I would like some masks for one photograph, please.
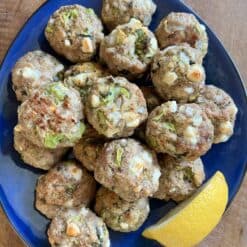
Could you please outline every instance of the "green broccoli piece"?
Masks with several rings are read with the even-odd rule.
[[[123,149],[120,147],[118,147],[116,151],[115,163],[116,163],[119,168],[121,165],[123,153]]]
[[[48,94],[53,95],[58,102],[59,102],[63,101],[66,95],[66,92],[67,88],[61,83],[52,83],[54,84],[50,84],[47,88],[47,90],[46,90]]]
[[[168,122],[164,122],[163,125],[164,128],[170,131],[175,133],[176,131],[175,125],[171,123]]]
[[[64,139],[64,135],[63,134],[59,134],[47,133],[45,137],[44,144],[45,147],[48,148],[53,149],[57,148],[58,144]]]

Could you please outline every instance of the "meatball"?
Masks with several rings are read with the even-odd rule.
[[[204,87],[201,94],[197,100],[197,102],[202,108],[206,113],[209,118],[212,122],[214,126],[214,143],[226,142],[233,134],[234,130],[235,121],[238,110],[234,102],[230,96],[225,92],[223,90],[216,87],[212,85],[209,85]]]
[[[105,139],[102,135],[98,134],[98,132],[89,125],[87,125],[85,133],[79,142],[74,146],[73,151],[76,158],[77,159],[82,163],[84,167],[90,171],[93,171],[99,154],[103,147],[105,140]]]
[[[153,83],[157,91],[161,97],[165,100],[175,100],[182,103],[193,102],[198,96],[200,91],[203,87],[205,82],[205,70],[201,64],[201,60],[198,58],[196,50],[192,48],[187,45],[181,45],[179,46],[173,46],[159,52],[155,57],[153,62],[152,67],[151,75]]]
[[[34,90],[42,86],[55,81],[62,80],[64,67],[57,59],[50,55],[44,52],[38,50],[36,51],[30,52],[25,55],[18,60],[13,69],[12,72],[13,89],[19,102],[27,99],[32,94]]]
[[[146,102],[142,93],[140,89],[136,85],[129,82],[123,77],[112,77],[111,76],[107,77],[98,79],[96,84],[94,84],[89,94],[88,99],[86,105],[86,110],[87,118],[89,122],[100,134],[104,135],[109,138],[125,137],[129,136],[133,134],[135,128],[139,126],[147,117],[147,111]]]
[[[149,202],[148,198],[142,198],[136,201],[132,202],[128,202],[122,199],[115,193],[103,187],[101,187],[97,193],[96,197],[95,212],[103,219],[107,226],[116,231],[124,232],[128,232],[135,231],[142,225],[147,218],[150,211]]]
[[[115,75],[121,75],[126,77],[131,80],[142,77],[147,71],[152,60],[158,49],[157,41],[153,33],[138,20],[133,18],[132,18],[129,23],[125,24],[119,26],[110,33],[102,42],[100,48],[100,57],[103,62],[106,63],[111,73]]]
[[[172,12],[165,18],[161,22],[156,30],[156,34],[159,44],[161,48],[165,48],[172,45],[177,45],[183,43],[188,43],[192,47],[199,51],[202,58],[207,54],[208,48],[208,38],[205,26],[199,23],[199,22],[194,15],[187,13],[176,13]]]
[[[67,148],[51,149],[46,148],[42,148],[37,146],[31,142],[23,135],[23,131],[21,126],[17,125],[14,129],[14,146],[16,150],[21,156],[24,162],[31,166],[45,170],[48,170],[56,164],[63,156],[68,150]]]
[[[163,200],[167,200],[171,199],[177,202],[187,199],[190,195],[196,191],[198,187],[202,184],[205,179],[204,167],[202,162],[200,158],[193,161],[180,161],[170,156],[166,155],[162,155],[159,159],[159,163],[161,167],[161,175],[159,183],[159,190],[155,193],[153,197]]]
[[[109,233],[106,226],[104,222],[92,212],[88,209],[84,207],[62,210],[61,210],[52,220],[48,230],[48,235],[49,241],[52,247],[110,247]]]
[[[53,168],[46,174],[40,177],[37,184],[36,191],[36,208],[49,218],[53,218],[59,209],[63,207],[67,208],[71,208],[83,204],[87,206],[91,203],[95,196],[96,190],[96,183],[93,177],[83,168],[79,164],[74,161],[68,161],[60,163]],[[40,204],[43,207],[39,207]]]
[[[110,31],[119,25],[124,24],[129,22],[132,17],[133,17],[140,20],[145,26],[149,25],[152,19],[152,15],[155,13],[156,9],[156,4],[151,0],[104,0],[103,2],[103,6],[101,15],[104,23],[108,28]]]
[[[69,86],[73,87],[79,91],[82,98],[83,103],[85,103],[87,98],[87,96],[91,88],[91,87],[96,79],[102,77],[109,75],[109,73],[103,69],[100,64],[99,64],[92,62],[86,62],[84,63],[78,64],[70,67],[65,73],[64,83]]]
[[[27,139],[37,146],[54,149],[57,148],[73,146],[81,137],[84,131],[85,127],[84,123],[82,122],[83,116],[83,108],[79,94],[75,89],[69,88],[59,82],[57,83],[52,83],[45,86],[36,91],[29,99],[22,103],[18,110],[18,114],[19,122],[23,129],[23,133]]]
[[[90,61],[95,54],[98,46],[104,36],[103,31],[103,26],[100,20],[95,13],[93,9],[84,7],[79,5],[71,5],[67,6],[64,6],[57,10],[51,17],[45,30],[45,35],[52,48],[58,53],[64,56],[72,62],[83,62]]]
[[[210,149],[213,142],[214,134],[214,128],[211,122],[206,115],[197,104],[178,104],[174,101],[169,101],[154,109],[148,119],[146,130],[146,135],[149,145],[156,151],[162,153],[166,153],[177,158],[188,160],[194,160],[205,154]]]
[[[157,191],[159,183],[160,171],[156,155],[155,153],[144,146],[134,139],[118,139],[120,140],[115,140],[106,144],[101,152],[97,161],[94,174],[97,181],[105,187],[113,191],[123,199],[130,202],[153,195]]]

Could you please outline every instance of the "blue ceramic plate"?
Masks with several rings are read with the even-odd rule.
[[[11,88],[11,70],[17,60],[27,52],[38,48],[53,54],[46,41],[44,35],[44,29],[48,20],[50,15],[62,5],[75,4],[81,4],[93,8],[99,15],[101,7],[101,0],[52,0],[46,2],[29,20],[19,34],[13,43],[6,56],[0,70],[0,173],[0,197],[1,203],[7,215],[13,226],[20,236],[29,246],[36,247],[44,247],[49,246],[46,235],[46,230],[49,222],[36,211],[34,207],[34,192],[37,177],[42,173],[39,170],[33,169],[23,163],[20,159],[19,155],[13,150],[13,128],[17,121],[17,102],[14,94]],[[209,39],[209,52],[205,60],[205,65],[207,73],[207,83],[214,84],[228,92],[233,98],[239,109],[236,124],[234,136],[226,143],[214,146],[207,155],[203,157],[205,165],[206,173],[208,178],[214,174],[216,170],[221,170],[224,174],[227,180],[229,187],[229,202],[233,199],[239,188],[246,169],[247,157],[247,104],[245,91],[239,75],[232,61],[220,42],[210,29],[207,28]],[[132,246],[149,247],[160,246],[156,243],[145,239],[141,237],[142,230],[159,219],[171,208],[176,204],[171,202],[167,203],[154,200],[151,203],[152,210],[149,218],[139,231],[127,234],[112,232],[110,234],[112,245],[114,247],[123,247]],[[171,11],[175,11],[192,12],[183,4],[177,0],[155,0],[158,7],[151,26],[152,31],[156,28],[161,19]]]

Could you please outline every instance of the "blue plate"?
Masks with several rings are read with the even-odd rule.
[[[54,54],[54,52],[50,49],[44,36],[44,29],[51,14],[62,5],[75,4],[81,4],[95,9],[99,15],[101,7],[101,0],[52,0],[45,2],[28,21],[16,38],[9,50],[2,64],[0,71],[0,161],[0,197],[1,203],[10,221],[17,232],[28,245],[34,247],[42,247],[49,246],[46,235],[46,230],[49,222],[36,211],[34,207],[34,192],[37,177],[42,173],[39,170],[33,169],[23,163],[20,159],[19,155],[13,150],[13,128],[17,122],[17,102],[14,94],[11,88],[11,69],[19,58],[29,51],[37,49],[41,49]],[[239,110],[234,135],[227,143],[216,145],[203,158],[205,165],[206,173],[208,178],[214,174],[217,170],[221,170],[224,174],[227,180],[229,187],[229,202],[233,199],[239,188],[246,170],[247,156],[247,102],[244,87],[236,68],[231,59],[220,42],[210,29],[207,27],[209,38],[209,52],[205,60],[205,65],[207,73],[207,83],[214,84],[228,92],[233,98]],[[166,203],[154,200],[151,203],[152,210],[150,216],[141,229],[136,232],[125,234],[113,232],[110,233],[111,241],[113,247],[125,247],[129,246],[142,247],[149,247],[160,246],[156,243],[145,239],[141,237],[142,230],[159,219],[170,209],[176,205],[171,202]],[[161,19],[171,11],[177,11],[190,12],[192,11],[178,0],[155,0],[158,7],[151,26],[152,31],[156,28]]]

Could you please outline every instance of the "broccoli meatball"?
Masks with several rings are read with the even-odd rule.
[[[57,10],[51,17],[45,30],[45,35],[52,48],[58,53],[64,56],[72,62],[83,62],[90,61],[95,54],[98,46],[104,36],[103,31],[103,26],[100,19],[98,18],[93,9],[84,7],[79,5],[67,5],[69,6],[64,6]]]
[[[208,49],[208,38],[205,26],[199,23],[199,22],[193,14],[185,13],[178,13],[172,12],[166,17],[161,21],[156,31],[156,36],[158,40],[159,44],[161,48],[165,48],[172,45],[178,45],[184,43],[188,43],[192,47],[198,50],[202,59],[207,53]]]
[[[212,122],[214,126],[214,143],[226,142],[233,134],[234,130],[235,121],[238,110],[234,102],[230,96],[225,92],[223,90],[216,87],[212,85],[207,85],[209,86],[205,86],[197,100],[197,102],[202,108],[206,113],[209,118]]]
[[[102,42],[100,48],[100,57],[103,62],[106,63],[111,73],[115,75],[121,75],[126,77],[131,80],[133,79],[142,77],[147,71],[152,60],[158,49],[157,41],[153,33],[138,20],[133,18],[132,18],[129,23],[119,26],[110,33]]]
[[[100,64],[92,62],[86,62],[84,63],[75,65],[70,67],[65,73],[64,83],[69,86],[73,87],[79,91],[82,98],[82,102],[85,103],[87,99],[87,96],[91,88],[91,87],[97,78],[104,77],[110,74],[105,70],[103,68]]]
[[[40,177],[37,184],[36,191],[36,207],[38,210],[49,218],[53,218],[59,209],[63,207],[70,208],[78,206],[82,204],[88,206],[95,197],[96,189],[96,182],[92,176],[83,168],[77,163],[74,161],[67,161],[60,163],[53,168],[46,174]]]
[[[211,122],[206,115],[197,104],[178,104],[174,101],[169,101],[154,109],[148,118],[146,130],[146,137],[149,144],[155,151],[162,153],[166,153],[177,158],[188,160],[194,160],[205,154],[210,149],[213,142],[214,134],[214,128]]]
[[[159,183],[160,171],[156,155],[155,153],[144,146],[134,139],[121,139],[106,143],[97,160],[97,161],[94,173],[96,180],[105,187],[113,191],[126,201],[133,201],[153,195],[157,191]]]
[[[152,67],[151,75],[153,83],[157,91],[162,98],[166,100],[175,100],[182,103],[193,102],[198,96],[200,91],[203,87],[205,82],[205,71],[202,65],[200,60],[197,55],[197,51],[187,45],[182,45],[178,46],[173,46],[159,52],[155,57],[153,62]]]
[[[73,151],[76,158],[77,159],[82,163],[84,167],[90,171],[93,171],[99,154],[103,147],[105,140],[104,136],[101,135],[94,129],[89,125],[87,125],[86,130],[83,136],[79,142],[74,146]]]
[[[202,162],[200,158],[193,161],[181,161],[167,155],[163,155],[159,158],[159,162],[161,169],[161,175],[159,183],[159,190],[155,193],[153,197],[163,200],[167,200],[171,199],[177,202],[187,199],[190,195],[196,191],[198,187],[202,184],[205,178],[204,167]]]
[[[82,122],[83,116],[83,108],[79,94],[75,89],[66,87],[63,83],[58,82],[49,84],[35,91],[35,93],[20,106],[18,110],[18,114],[19,122],[23,130],[23,133],[27,139],[37,146],[54,149],[57,148],[73,146],[81,137],[84,131],[85,127],[84,123]]]
[[[16,150],[21,156],[24,162],[31,166],[45,170],[48,170],[56,164],[63,156],[68,150],[67,148],[51,149],[46,148],[42,148],[37,146],[31,142],[23,135],[23,131],[21,126],[17,125],[14,129],[14,146]]]
[[[136,85],[129,82],[124,77],[110,77],[99,78],[90,91],[86,105],[86,112],[89,123],[101,134],[109,138],[126,137],[132,135],[135,128],[139,126],[147,117],[147,111],[146,102],[140,89]]]
[[[88,209],[84,207],[62,210],[52,219],[52,220],[48,230],[48,235],[49,241],[52,247],[110,247],[109,233],[106,226],[104,222],[92,212]]]
[[[55,81],[62,80],[64,67],[57,59],[50,55],[42,51],[35,51],[29,52],[18,60],[13,69],[12,72],[13,89],[16,95],[18,101],[23,101],[27,99],[32,94],[34,90],[42,86]]]
[[[124,24],[129,22],[132,17],[133,17],[140,20],[145,26],[149,25],[152,19],[152,15],[155,13],[156,9],[156,4],[151,0],[104,0],[103,2],[102,13],[101,12],[102,19],[104,23],[108,28],[110,31],[119,25]]]
[[[136,201],[132,202],[128,202],[122,199],[115,193],[103,187],[98,190],[96,197],[95,212],[103,219],[107,226],[116,231],[124,232],[128,232],[135,231],[142,225],[147,218],[150,211],[149,202],[148,198],[142,198]]]

